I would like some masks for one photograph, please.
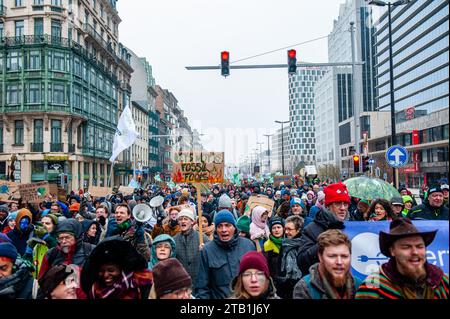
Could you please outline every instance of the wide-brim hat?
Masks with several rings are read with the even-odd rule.
[[[379,242],[380,250],[382,254],[388,257],[392,257],[390,252],[390,248],[394,243],[396,241],[403,238],[415,236],[420,236],[424,239],[425,246],[429,246],[433,241],[436,235],[437,230],[426,232],[420,232],[412,223],[410,219],[404,218],[399,218],[391,222],[389,234],[380,230],[379,238]]]
[[[81,274],[81,286],[84,291],[88,293],[96,279],[100,268],[103,264],[112,263],[120,266],[122,271],[130,272],[147,269],[148,264],[144,257],[134,248],[130,242],[124,240],[116,236],[104,240],[95,247],[86,261]]]

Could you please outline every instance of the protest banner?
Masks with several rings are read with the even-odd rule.
[[[266,208],[269,212],[269,214],[271,214],[273,210],[275,203],[274,201],[263,195],[257,195],[255,196],[251,196],[248,201],[245,209],[245,213],[250,212],[251,210],[257,206],[261,206]]]
[[[175,183],[224,183],[224,153],[216,152],[178,152],[174,154],[173,164],[172,179]]]
[[[372,272],[378,271],[380,265],[388,261],[388,257],[384,256],[380,251],[379,244],[379,232],[382,231],[389,233],[389,228],[390,222],[346,222],[344,231],[349,237],[352,243],[352,255],[351,262],[353,275],[358,277],[363,280]],[[449,221],[431,221],[419,220],[412,223],[421,231],[432,231],[438,229],[435,240],[427,248],[427,258],[428,262],[441,268],[445,273],[449,272]]]
[[[131,195],[134,193],[135,188],[133,187],[120,186],[118,190],[118,192],[123,194],[124,196]]]
[[[5,195],[16,195],[12,197],[18,197],[19,193],[18,192],[18,183],[7,181],[0,181],[0,194]]]
[[[112,188],[105,187],[91,186],[89,188],[89,193],[94,197],[107,197],[105,196],[112,193]]]
[[[45,197],[49,195],[50,194],[50,190],[49,183],[47,182],[36,182],[38,183],[26,184],[19,184],[19,190],[21,198],[24,203],[39,203],[43,201],[44,201]]]
[[[285,175],[281,176],[275,176],[273,179],[275,188],[281,185],[282,182],[285,186],[290,186],[292,183],[292,176]]]

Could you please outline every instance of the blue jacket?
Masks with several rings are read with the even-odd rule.
[[[238,274],[241,257],[247,252],[256,250],[254,243],[247,238],[239,237],[237,231],[233,238],[228,242],[221,242],[217,234],[214,234],[214,240],[205,245],[200,254],[200,263],[197,280],[195,286],[195,297],[202,299],[224,299],[230,297],[231,293],[230,285],[233,279]]]

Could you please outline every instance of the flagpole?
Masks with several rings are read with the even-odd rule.
[[[114,161],[111,166],[110,174],[108,184],[109,187],[113,187],[112,185],[113,179],[113,175]]]

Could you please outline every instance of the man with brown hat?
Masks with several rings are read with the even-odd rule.
[[[411,220],[404,218],[400,218],[391,222],[390,233],[380,232],[379,243],[381,253],[390,258],[388,262],[380,266],[379,271],[368,276],[359,289],[356,295],[356,299],[448,299],[449,291],[449,282],[448,275],[444,274],[440,268],[427,262],[426,255],[426,247],[432,243],[438,230],[427,232],[421,232],[412,224]]]

